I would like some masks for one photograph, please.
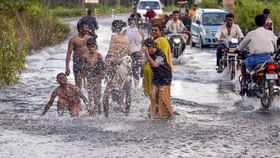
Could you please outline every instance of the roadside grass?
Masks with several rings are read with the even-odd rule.
[[[95,5],[89,5],[84,8],[78,7],[80,8],[73,8],[59,7],[51,8],[51,11],[54,16],[62,17],[76,17],[85,16],[86,14],[86,8],[90,9],[92,10],[94,15],[107,15],[119,13],[130,13],[133,11],[131,7],[121,6],[113,6]],[[169,5],[164,7],[164,12],[171,12],[179,9],[177,6],[173,5]]]
[[[25,57],[29,54],[31,49],[40,49],[40,48],[56,44],[64,40],[67,36],[70,31],[69,25],[63,23],[53,16],[49,9],[41,6],[35,3],[19,3],[12,1],[4,1],[5,5],[1,5],[4,2],[0,2],[0,7],[1,6],[5,6],[0,11],[0,30],[1,28],[0,35],[0,86],[8,85],[13,84],[18,82],[20,73],[24,70],[25,66]]]

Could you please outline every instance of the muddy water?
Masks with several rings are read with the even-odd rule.
[[[260,109],[259,100],[255,99],[242,98],[238,96],[238,80],[229,81],[226,74],[217,75],[214,70],[215,57],[213,49],[202,50],[188,47],[183,56],[176,63],[174,70],[174,77],[171,90],[173,107],[179,113],[174,120],[147,120],[147,109],[149,102],[148,98],[141,95],[141,90],[133,88],[133,96],[132,109],[130,114],[127,118],[120,112],[112,110],[109,119],[100,115],[93,118],[89,117],[84,110],[79,118],[70,118],[67,114],[62,117],[58,117],[54,105],[44,117],[39,116],[48,100],[51,92],[56,85],[55,77],[58,72],[64,71],[65,59],[68,39],[61,44],[50,48],[44,49],[26,58],[26,69],[21,76],[20,84],[2,88],[0,92],[0,157],[7,158],[12,157],[27,158],[48,157],[74,158],[78,157],[99,158],[105,157],[134,158],[142,157],[146,158],[205,157],[270,157],[280,157],[279,151],[280,139],[280,114],[278,97],[274,102],[273,106],[269,112],[265,112]],[[98,19],[101,26],[97,33],[100,52],[105,56],[111,36],[110,29],[111,17],[105,17]],[[72,73],[68,81],[74,83]],[[116,103],[112,103],[111,107],[117,107]],[[75,25],[76,21],[72,21],[70,25]],[[122,16],[125,20],[128,17]]]

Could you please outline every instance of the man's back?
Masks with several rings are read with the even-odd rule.
[[[266,30],[263,26],[252,31],[250,31],[242,41],[239,46],[239,50],[240,48],[241,50],[248,45],[249,47],[250,54],[255,54],[272,53],[274,50],[275,45],[276,47],[276,37],[271,30]]]

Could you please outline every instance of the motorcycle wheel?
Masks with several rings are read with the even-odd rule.
[[[264,109],[268,109],[271,105],[273,98],[273,85],[269,83],[267,82],[269,81],[265,81],[264,92],[263,96],[261,98],[261,103]]]
[[[232,81],[235,77],[235,62],[233,61],[231,61],[230,66],[231,64],[230,68],[231,66],[230,74],[230,78]]]
[[[174,50],[174,58],[176,58],[177,59],[179,55],[179,50],[180,49],[176,48]]]

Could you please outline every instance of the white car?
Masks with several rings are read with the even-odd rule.
[[[138,4],[137,5],[137,12],[141,14],[142,17],[144,17],[144,15],[145,15],[147,11],[146,9],[147,7],[152,8],[155,12],[157,16],[161,14],[163,14],[163,6],[160,1],[161,0],[139,0]]]

